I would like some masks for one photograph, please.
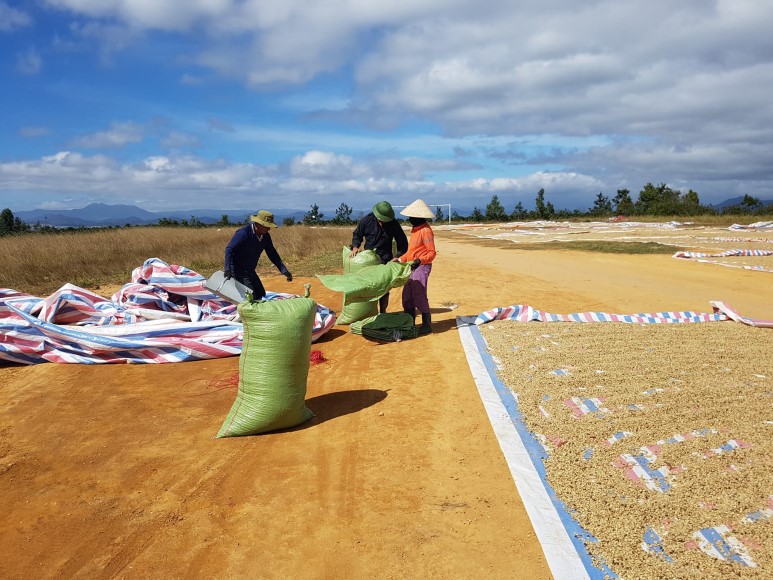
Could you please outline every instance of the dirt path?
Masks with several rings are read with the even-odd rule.
[[[0,577],[181,578],[311,578],[551,577],[472,381],[454,325],[454,316],[476,314],[490,307],[521,303],[552,312],[599,310],[624,313],[682,309],[708,311],[710,299],[723,299],[748,316],[773,318],[769,274],[683,262],[660,256],[607,256],[568,252],[545,253],[480,247],[470,241],[441,239],[430,283],[436,334],[404,343],[379,344],[336,328],[315,345],[329,361],[311,368],[307,404],[318,416],[298,430],[255,437],[213,440],[235,397],[235,387],[224,384],[236,374],[237,358],[172,365],[83,366],[43,364],[32,367],[0,367],[0,534]],[[312,297],[336,310],[340,297],[313,280]],[[305,280],[297,279],[288,290],[301,293]],[[399,309],[399,291],[393,291],[392,309]],[[454,311],[442,307],[451,302],[460,306]]]

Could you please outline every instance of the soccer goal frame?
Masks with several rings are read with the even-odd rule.
[[[447,207],[447,222],[450,226],[451,222],[451,204],[426,204],[432,208],[440,207],[442,208]],[[409,206],[401,205],[393,205],[392,208],[401,209]]]

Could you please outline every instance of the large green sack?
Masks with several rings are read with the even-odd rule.
[[[354,319],[345,318],[346,322],[341,322],[341,317],[337,318],[337,323],[348,324],[377,314],[377,300],[391,289],[403,286],[409,280],[411,272],[410,265],[397,262],[390,262],[383,265],[375,265],[366,267],[354,273],[339,275],[319,275],[318,277],[327,288],[344,293],[344,308],[354,304],[371,303],[376,310],[367,316],[361,316]]]
[[[316,309],[316,302],[310,298],[298,297],[283,299],[240,303],[237,308],[243,323],[243,346],[239,361],[239,382],[236,400],[216,437],[224,437],[256,434],[296,426],[312,418],[313,414],[305,405],[307,380],[310,364],[311,336]]]
[[[356,272],[366,267],[381,264],[381,260],[374,250],[364,250],[359,252],[353,257],[349,257],[350,251],[349,247],[344,246],[342,252],[343,271],[345,275]]]
[[[336,320],[336,325],[346,325],[372,316],[378,314],[378,307],[377,303],[370,301],[352,302],[347,304],[344,296],[344,302],[341,311]],[[359,252],[353,257],[349,257],[350,250],[348,246],[344,246],[342,252],[343,271],[345,275],[355,273],[367,267],[381,264],[381,260],[374,250],[364,250]]]

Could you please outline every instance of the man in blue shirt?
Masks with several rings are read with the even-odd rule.
[[[288,282],[292,280],[292,275],[285,266],[273,244],[269,231],[276,226],[273,213],[266,210],[261,210],[256,214],[250,216],[250,223],[235,232],[225,251],[225,261],[224,274],[226,279],[232,278],[252,289],[254,300],[262,299],[266,294],[265,288],[255,270],[260,256],[264,250],[271,261],[286,278]]]
[[[388,201],[381,201],[373,206],[372,211],[361,218],[353,232],[352,245],[349,257],[353,257],[360,251],[360,247],[365,241],[364,250],[374,250],[381,260],[382,264],[386,264],[394,258],[402,256],[408,250],[408,240],[400,224],[395,218],[394,210]],[[389,293],[379,298],[379,310],[382,314],[387,311],[389,299]],[[396,255],[393,257],[393,239],[396,246]]]

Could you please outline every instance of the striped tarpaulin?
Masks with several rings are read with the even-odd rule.
[[[687,259],[694,258],[717,257],[733,257],[737,256],[746,257],[773,256],[773,251],[767,250],[736,250],[729,250],[717,253],[707,253],[684,251],[678,251],[671,257],[678,258],[683,258]]]
[[[679,251],[673,254],[672,258],[692,260],[699,262],[738,268],[755,271],[766,272],[773,272],[772,268],[761,265],[756,265],[730,264],[708,259],[706,258],[747,257],[773,256],[773,251],[767,250],[742,250],[734,249],[716,253],[705,253],[699,252]]]
[[[526,305],[514,305],[510,306],[493,308],[478,315],[473,322],[476,326],[495,320],[510,320],[522,322],[618,322],[643,324],[648,323],[674,323],[719,321],[728,320],[729,316],[723,312],[705,313],[698,313],[689,311],[677,312],[663,312],[648,314],[614,314],[599,312],[586,312],[567,314],[558,314],[543,312]]]
[[[235,306],[204,289],[206,278],[183,266],[169,264],[152,257],[132,272],[132,280],[108,300],[88,290],[68,284],[46,298],[35,297],[10,289],[0,289],[0,360],[26,364],[45,362],[74,363],[162,363],[219,358],[241,354],[242,328]],[[328,308],[318,304],[311,340],[316,340],[334,325],[336,314]],[[268,292],[266,300],[292,298],[292,294]]]

